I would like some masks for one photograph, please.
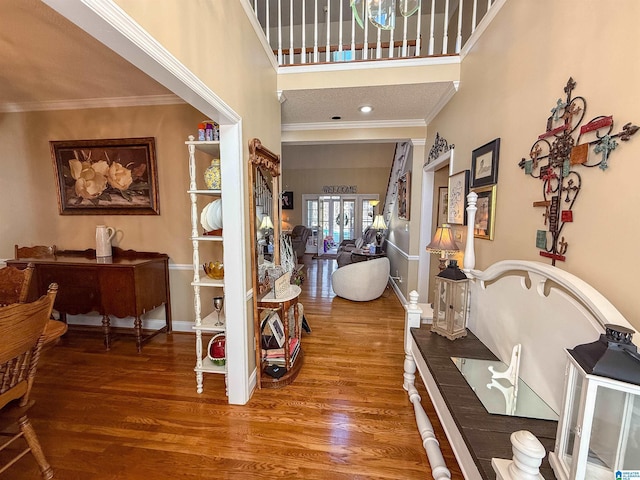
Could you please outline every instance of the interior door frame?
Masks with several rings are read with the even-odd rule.
[[[433,224],[433,213],[435,185],[435,172],[449,165],[449,176],[452,175],[454,156],[454,148],[452,147],[446,152],[445,152],[433,161],[424,165],[422,173],[422,191],[421,208],[420,231],[420,244],[425,246],[430,243],[434,231]],[[430,269],[432,254],[428,253],[425,248],[420,248],[418,264],[418,272],[427,272],[418,275],[417,290],[419,297],[421,303],[426,303],[428,298],[428,294],[430,287]]]

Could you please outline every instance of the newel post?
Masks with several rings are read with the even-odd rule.
[[[475,192],[470,192],[467,196],[467,233],[463,264],[463,270],[467,272],[471,271],[475,266],[474,234],[475,218],[477,209],[476,205],[478,196]]]

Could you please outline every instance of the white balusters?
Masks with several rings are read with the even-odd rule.
[[[462,24],[463,4],[463,0],[459,0],[458,11],[458,28],[456,42],[456,46],[455,53],[459,53],[461,49],[462,43]]]
[[[339,16],[338,49],[338,54],[340,58],[341,62],[344,58],[342,54],[343,48],[343,0],[339,0]]]
[[[265,24],[264,29],[266,33],[266,39],[268,44],[270,45],[270,4],[269,0],[266,0],[265,5],[265,20],[266,26]]]
[[[326,37],[325,48],[326,48],[325,55],[325,61],[330,63],[331,59],[331,51],[330,37],[331,11],[330,7],[331,3],[330,0],[327,0],[326,5],[325,15],[326,31]]]
[[[443,37],[442,46],[442,53],[443,55],[447,53],[448,45],[448,39],[449,17],[449,7],[450,1],[446,0],[445,4],[444,25]]]
[[[416,57],[420,56],[421,48],[421,31],[422,9],[422,2],[420,2],[419,7],[417,13],[416,38],[416,45],[414,55]]]
[[[477,22],[477,6],[478,0],[474,0],[473,6],[471,30],[472,34],[475,31]]]
[[[356,43],[355,45],[356,31],[356,25],[355,14],[352,8],[351,19],[351,49],[352,59],[355,59]]]
[[[302,18],[301,31],[302,35],[301,56],[301,64],[305,64],[307,59],[306,50],[306,0],[302,0]]]
[[[435,0],[431,0],[430,21],[430,36],[428,50],[428,55],[430,56],[434,54],[435,42],[435,32],[434,34],[435,26]]]
[[[290,36],[289,49],[289,54],[290,64],[294,64],[294,13],[293,4],[294,4],[293,0],[290,0],[290,15],[289,32]]]
[[[281,0],[277,0],[278,2],[278,24],[277,22],[278,28],[278,50],[277,48],[278,56],[278,64],[281,65],[283,64],[282,49],[282,15]]]
[[[318,0],[314,0],[314,7],[315,5],[314,14],[314,34],[313,63],[318,63],[319,60],[318,55],[319,54],[318,47]]]

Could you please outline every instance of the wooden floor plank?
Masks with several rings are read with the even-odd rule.
[[[374,302],[355,303],[334,296],[328,282],[336,260],[313,260],[308,256],[301,300],[313,333],[302,336],[306,362],[294,383],[282,389],[256,391],[247,406],[227,405],[223,376],[205,375],[204,394],[196,394],[194,336],[186,333],[160,334],[145,345],[141,354],[137,354],[128,339],[116,340],[110,352],[102,350],[100,332],[71,329],[59,343],[43,353],[32,396],[36,402],[31,411],[31,419],[58,480],[156,479],[250,479],[367,480],[430,479],[430,468],[413,418],[413,409],[402,386],[404,309],[390,289]],[[425,407],[430,415],[454,480],[463,479],[422,384],[417,384]],[[18,480],[39,478],[36,462],[27,455],[1,478]]]

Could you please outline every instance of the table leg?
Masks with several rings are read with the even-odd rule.
[[[142,321],[140,316],[136,316],[134,322],[134,327],[136,338],[137,352],[140,353],[142,349],[143,338],[142,333]]]
[[[111,342],[111,335],[110,320],[109,316],[105,314],[102,319],[102,323],[104,335],[104,343],[106,350],[110,350]]]

